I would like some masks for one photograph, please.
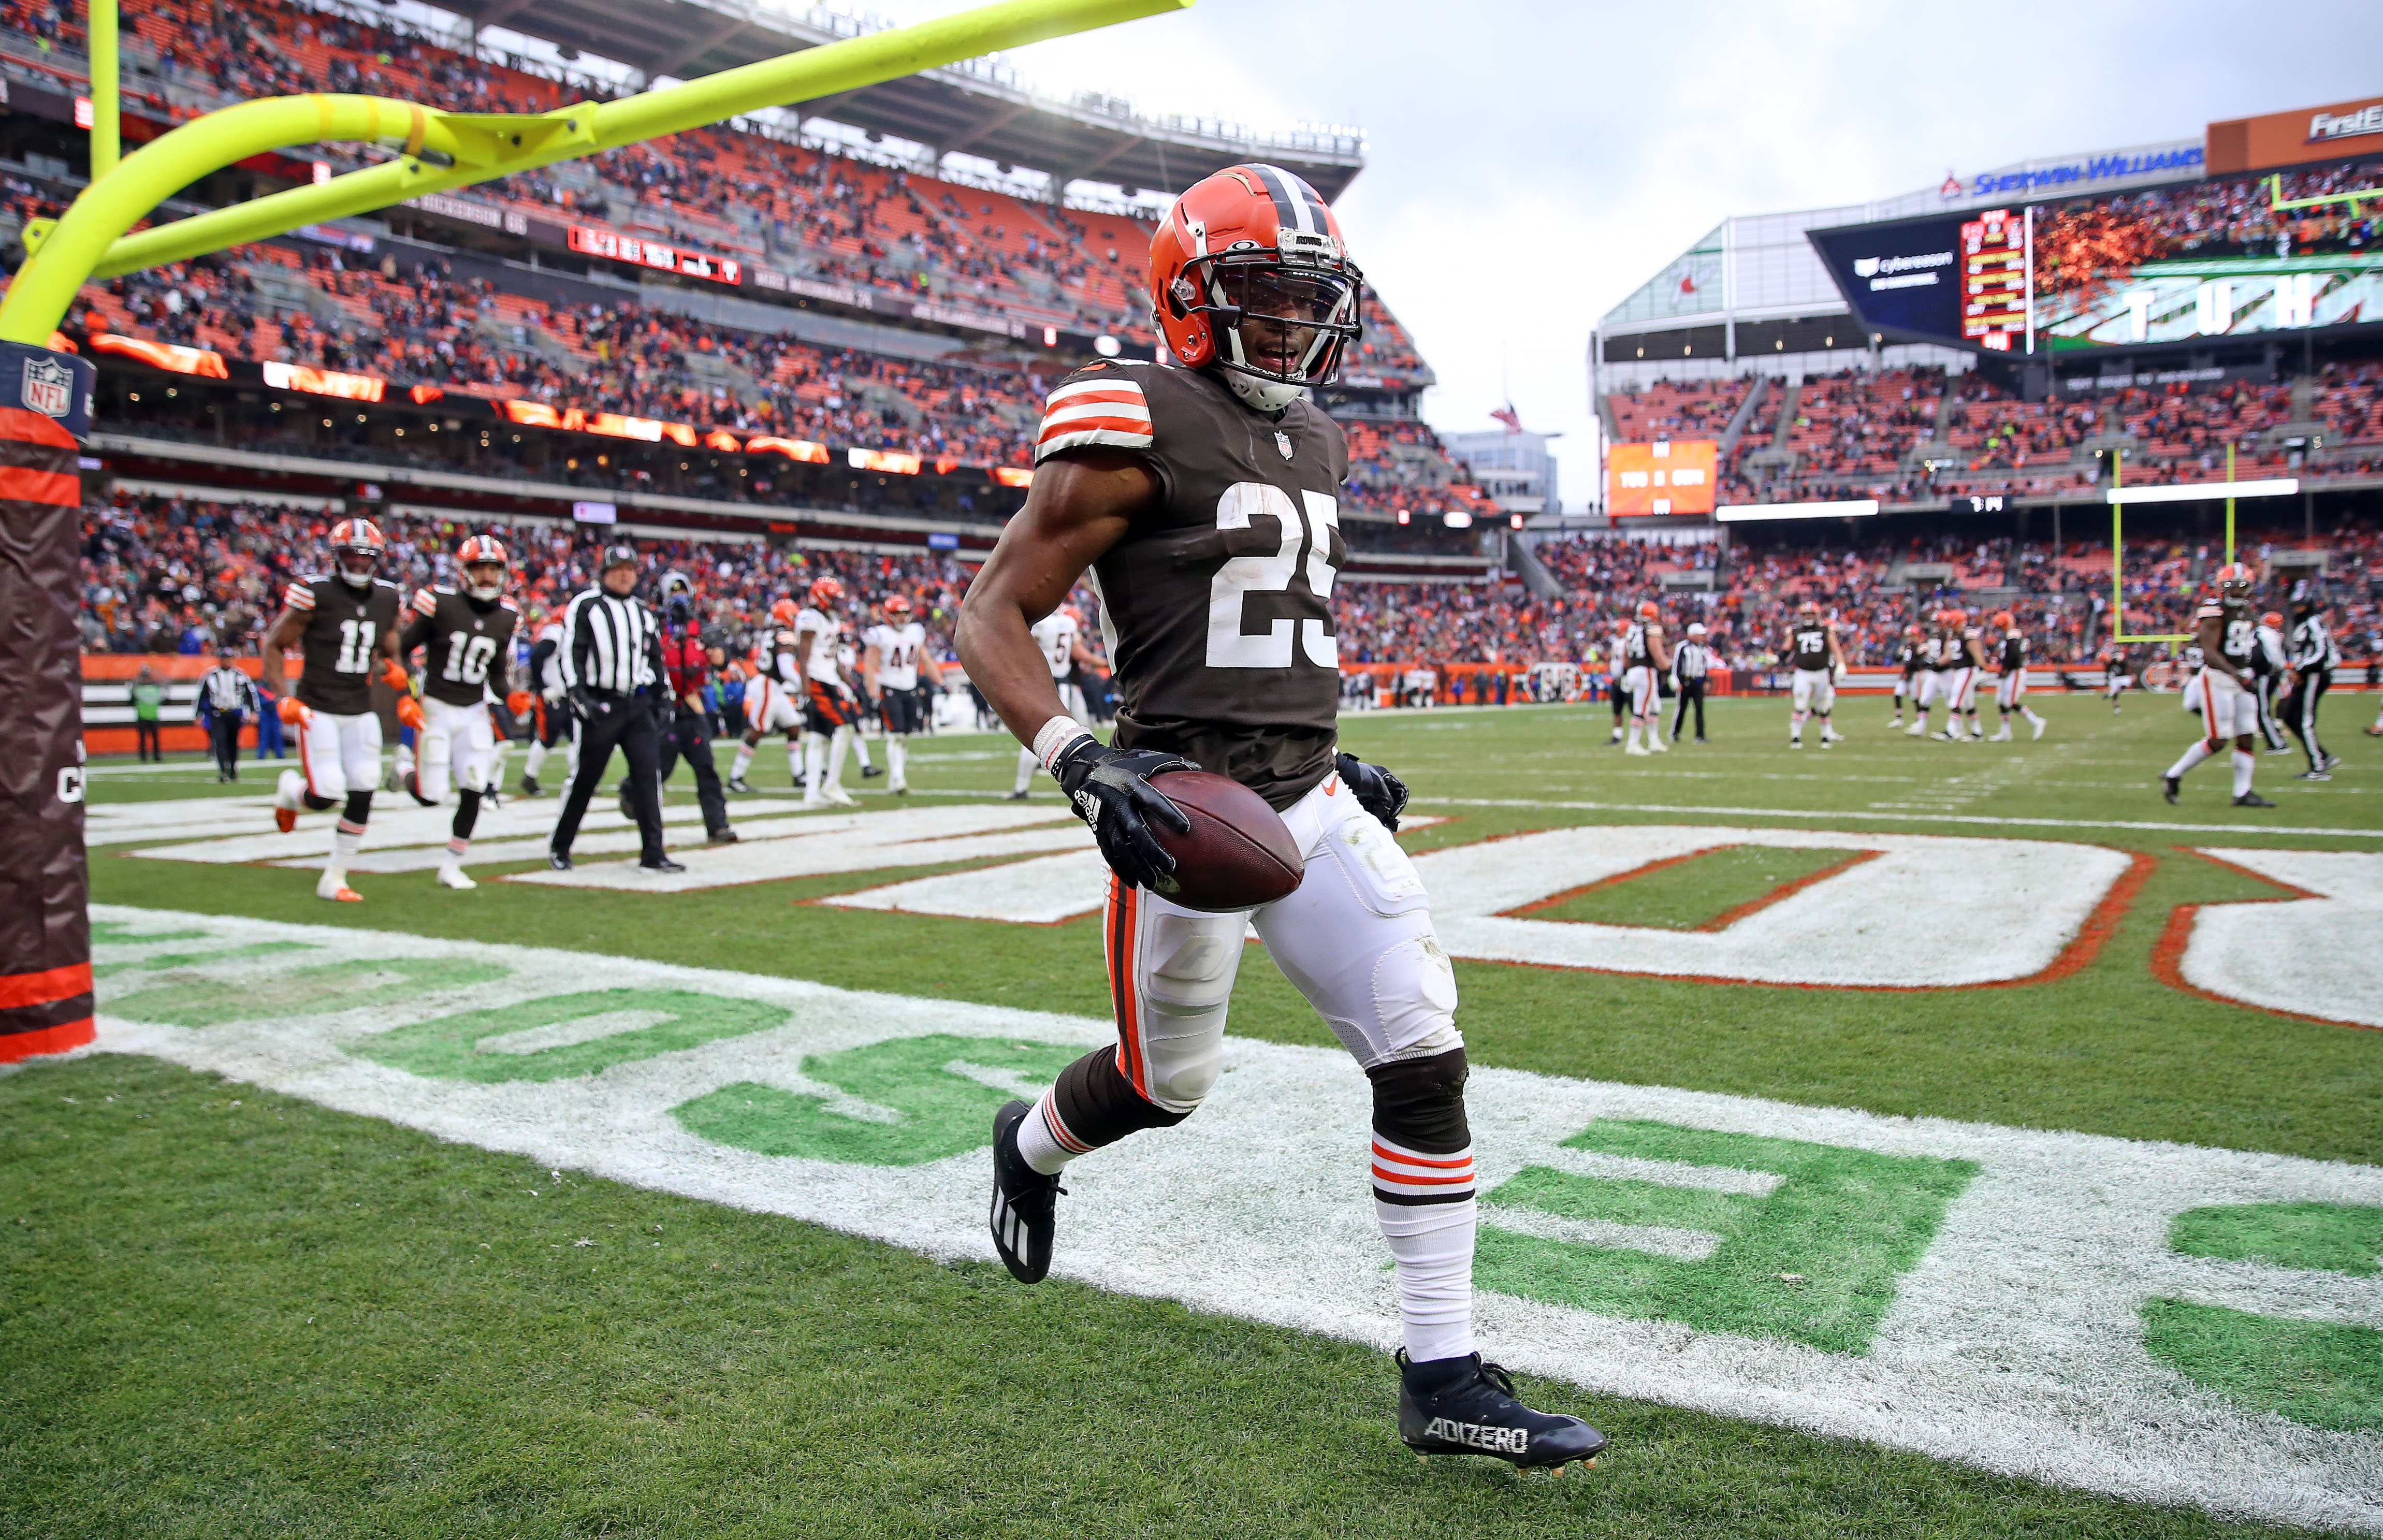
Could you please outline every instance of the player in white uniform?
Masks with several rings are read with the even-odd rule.
[[[853,752],[864,779],[872,779],[883,774],[883,770],[873,763],[869,743],[871,718],[876,714],[874,705],[864,689],[855,696],[860,712],[854,724]],[[854,688],[861,678],[859,667],[861,651],[850,626],[839,629],[835,654],[841,677],[848,689]]]
[[[846,596],[841,581],[825,575],[810,585],[808,606],[799,610],[795,622],[796,649],[807,695],[805,707],[806,733],[805,808],[854,805],[841,782],[843,765],[854,739],[859,713],[858,700],[846,684],[838,658],[843,628],[837,609]]]
[[[1637,606],[1636,618],[1624,633],[1621,645],[1622,684],[1630,710],[1625,754],[1636,755],[1670,751],[1660,724],[1660,676],[1672,667],[1671,653],[1660,622],[1660,608],[1650,600]]]
[[[865,647],[860,669],[865,693],[876,705],[886,733],[890,777],[888,792],[907,795],[907,738],[931,726],[929,698],[919,684],[922,672],[931,687],[941,687],[942,669],[927,652],[925,627],[914,617],[911,600],[899,593],[889,596],[882,606],[883,620],[863,634]]]
[[[2179,802],[2181,777],[2197,764],[2219,751],[2229,735],[2233,740],[2233,807],[2264,807],[2275,806],[2252,790],[2256,759],[2252,750],[2259,726],[2255,684],[2250,674],[2256,623],[2248,600],[2252,579],[2251,571],[2240,562],[2224,564],[2214,575],[2215,595],[2202,602],[2196,612],[2195,642],[2202,659],[2189,687],[2191,699],[2200,707],[2204,733],[2162,776],[2164,795],[2170,804]]]
[[[804,784],[801,735],[804,695],[795,627],[798,612],[790,598],[776,601],[755,647],[744,696],[746,729],[733,760],[727,789],[739,794],[755,790],[745,779],[762,737],[772,733],[784,733],[786,737],[791,785]]]
[[[1082,614],[1073,604],[1065,604],[1031,626],[1031,634],[1047,664],[1053,683],[1068,715],[1080,724],[1088,724],[1088,713],[1082,692],[1069,678],[1078,663],[1098,666],[1101,660],[1081,641]],[[1030,782],[1043,765],[1031,747],[1020,747],[1014,787],[1006,800],[1027,800]]]

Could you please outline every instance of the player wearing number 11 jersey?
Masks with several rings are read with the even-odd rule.
[[[401,691],[409,682],[395,651],[400,601],[397,587],[377,576],[387,541],[370,519],[354,518],[339,521],[329,533],[335,568],[332,574],[292,582],[261,650],[262,683],[280,701],[279,713],[298,737],[302,770],[282,771],[276,795],[276,823],[285,833],[292,830],[300,808],[319,811],[341,805],[330,856],[317,881],[318,897],[353,903],[361,896],[346,883],[346,869],[368,821],[373,793],[381,781],[381,726],[371,708],[371,684],[376,674]],[[285,650],[295,647],[302,652],[303,673],[293,693],[286,684]],[[401,717],[412,701],[401,695]]]
[[[419,765],[411,791],[426,803],[442,799],[451,781],[459,795],[449,846],[436,876],[441,886],[462,891],[477,885],[461,870],[483,796],[495,787],[495,733],[487,702],[492,688],[501,687],[519,614],[512,600],[505,597],[510,558],[501,542],[478,535],[465,539],[456,553],[462,585],[417,589],[399,649],[401,658],[424,648]]]
[[[995,1250],[1020,1281],[1039,1281],[1053,1261],[1059,1172],[1101,1147],[1189,1117],[1214,1086],[1245,929],[1253,926],[1278,965],[1358,1061],[1372,1086],[1372,1136],[1365,1150],[1377,1221],[1391,1253],[1403,1330],[1399,1435],[1419,1452],[1482,1453],[1552,1469],[1596,1455],[1604,1437],[1575,1418],[1537,1413],[1513,1398],[1510,1379],[1473,1350],[1471,1275],[1476,1215],[1455,981],[1414,864],[1392,837],[1407,794],[1394,776],[1338,750],[1336,722],[1340,680],[1329,595],[1346,549],[1336,515],[1349,455],[1340,428],[1307,400],[1358,335],[1362,277],[1345,254],[1337,220],[1308,184],[1276,166],[1243,164],[1204,179],[1179,197],[1154,238],[1150,265],[1155,320],[1179,365],[1105,361],[1072,374],[1048,396],[1031,490],[966,596],[955,641],[969,676],[1076,804],[1113,872],[1104,935],[1118,1040],[1070,1065],[1037,1103],[1012,1102],[995,1116],[991,1226]],[[1305,862],[1303,881],[1290,895],[1247,912],[1208,913],[1169,902],[1176,866],[1151,826],[1191,827],[1160,787],[1167,771],[1198,767],[1246,784],[1280,813]],[[1114,742],[1105,746],[1066,709],[1033,630],[1089,569],[1120,707]]]

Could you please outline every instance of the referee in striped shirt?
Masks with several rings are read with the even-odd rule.
[[[660,726],[655,716],[664,677],[660,623],[651,610],[635,597],[639,561],[634,547],[619,543],[603,552],[599,585],[572,598],[562,617],[563,635],[554,661],[576,722],[579,749],[575,770],[550,842],[549,866],[560,871],[572,869],[570,850],[589,802],[604,780],[615,746],[626,758],[629,802],[641,833],[641,867],[668,874],[685,869],[664,853],[659,794]]]

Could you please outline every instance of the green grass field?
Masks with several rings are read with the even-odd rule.
[[[1559,1223],[1672,1227],[1721,1237],[1709,1263],[1485,1230],[1485,1283],[1529,1302],[1484,1324],[1550,1321],[1528,1390],[1607,1429],[1613,1453],[1589,1478],[1523,1481],[1488,1461],[1413,1460],[1389,1425],[1393,1375],[1361,1327],[1293,1330],[1283,1309],[1083,1275],[1019,1288],[969,1233],[922,1250],[883,1239],[905,1223],[798,1221],[835,1169],[792,1160],[793,1206],[770,1212],[532,1159],[509,1133],[425,1132],[468,1105],[439,1092],[377,1117],[350,1095],[208,1057],[312,1034],[307,1013],[409,1002],[463,975],[360,973],[379,993],[295,1004],[278,955],[209,965],[206,923],[111,920],[103,949],[103,1049],[120,1001],[154,1036],[0,1077],[0,1534],[1017,1535],[2191,1535],[2306,1526],[2383,1533],[2383,1304],[2374,1283],[2383,1159],[2383,1034],[2327,1019],[2346,989],[2319,954],[2372,954],[2383,918],[2383,749],[2357,733],[2372,696],[2333,702],[2334,781],[2292,782],[2297,758],[2258,761],[2273,812],[2227,807],[2223,761],[2196,770],[2179,807],[2160,800],[2155,776],[2195,730],[2172,697],[2037,697],[2054,725],[2043,741],[1956,746],[1888,735],[1883,700],[1844,702],[1845,745],[1787,749],[1784,702],[1717,702],[1710,744],[1640,759],[1607,747],[1603,707],[1361,715],[1343,723],[1346,746],[1400,770],[1434,823],[1402,841],[1418,856],[1563,830],[1724,826],[1754,833],[1635,876],[1550,884],[1532,920],[1643,930],[1687,945],[1868,869],[1845,851],[1764,844],[1759,832],[2045,842],[2118,852],[2130,869],[2053,967],[2005,987],[1866,989],[1720,981],[1456,957],[1464,1029],[1476,1081],[1476,1131],[1500,1095],[1611,1098],[1572,1148],[1771,1174],[1772,1199],[1582,1177],[1552,1155],[1488,1197]],[[95,904],[379,933],[592,954],[589,969],[674,965],[896,996],[867,1004],[899,1037],[904,1011],[1107,1015],[1096,918],[1040,926],[824,906],[809,900],[995,864],[987,858],[651,894],[487,881],[450,894],[423,871],[356,877],[364,905],[322,905],[306,872],[262,864],[140,858],[107,845],[91,862]],[[2149,1457],[2141,1478],[2056,1452],[2070,1436],[2150,1450],[2202,1432],[2144,1412],[2047,1428],[2041,1465],[1912,1433],[1844,1388],[1866,1363],[1925,1363],[1917,1310],[1997,1228],[1969,1216],[1999,1189],[1994,1141],[2111,1161],[2107,1186],[2148,1192],[2199,1160],[2215,1174],[2144,1234],[2159,1261],[2111,1339],[2142,1384],[2256,1432],[2235,1497],[2184,1493]],[[2192,916],[2291,895],[2340,871],[2308,998],[2260,1009],[2179,974]],[[1333,1039],[1254,946],[1232,1009],[1259,1072]],[[1976,936],[1975,847],[1949,847],[1924,904],[1875,918],[1883,955]],[[913,802],[951,807],[1008,789],[1009,741],[961,734],[920,745]],[[260,794],[271,780],[101,765],[93,807]],[[1797,1411],[1698,1359],[1699,1343],[1751,1345],[1809,1383]],[[1632,1362],[1669,1331],[1698,1391],[1604,1377],[1598,1343]],[[962,1214],[981,1205],[981,1147],[905,1168]],[[2291,886],[2192,853],[2200,847],[2334,854]],[[568,1095],[638,1070],[599,1051]],[[2264,1188],[2256,1157],[2286,1157],[2298,1187]],[[976,1128],[982,1089],[933,1105]],[[1940,1124],[1992,1126],[1913,1154]],[[785,773],[773,748],[753,776],[766,795]],[[2077,1175],[2031,1152],[2031,1182]],[[1988,1396],[1972,1417],[2009,1447]],[[200,954],[136,950],[183,934]]]

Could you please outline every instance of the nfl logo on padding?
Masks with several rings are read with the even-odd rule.
[[[22,394],[25,406],[55,419],[63,419],[71,412],[73,403],[73,374],[62,363],[48,358],[31,358],[24,363]]]

